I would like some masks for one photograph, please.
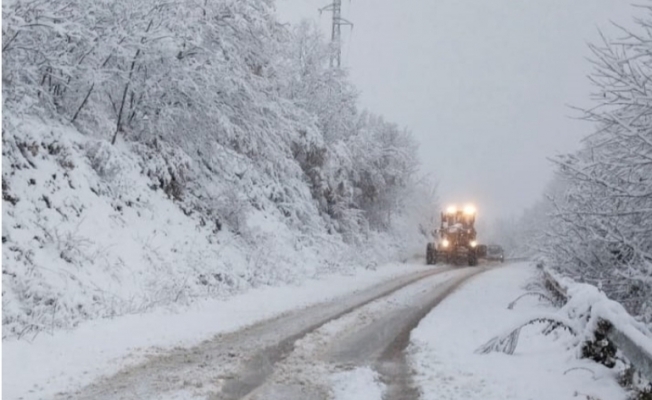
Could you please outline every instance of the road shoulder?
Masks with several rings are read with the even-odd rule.
[[[557,400],[585,398],[596,398],[602,400],[620,400],[625,398],[625,393],[617,384],[610,370],[589,361],[577,359],[572,351],[566,350],[564,334],[544,336],[540,334],[543,324],[523,328],[515,355],[507,355],[502,353],[474,354],[475,350],[515,322],[548,308],[531,296],[520,301],[513,310],[508,310],[506,305],[525,292],[524,286],[535,277],[535,268],[527,263],[515,263],[480,275],[472,279],[447,298],[426,317],[412,333],[408,354],[409,361],[415,372],[414,380],[421,391],[423,400],[436,399],[482,399],[493,398],[508,399]],[[580,368],[568,372],[572,368]]]

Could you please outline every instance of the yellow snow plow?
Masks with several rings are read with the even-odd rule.
[[[476,237],[477,233],[475,229],[476,209],[473,205],[468,205],[462,208],[451,206],[441,213],[441,221],[440,228],[434,232],[434,240],[428,243],[426,251],[426,261],[430,266],[440,262],[458,265],[468,264],[470,266],[474,266],[478,264],[478,257],[476,249],[477,245]]]

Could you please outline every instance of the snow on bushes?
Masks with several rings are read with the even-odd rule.
[[[645,325],[630,315],[621,304],[609,299],[600,289],[588,284],[575,282],[568,278],[561,277],[551,271],[545,270],[564,288],[566,301],[558,310],[524,317],[478,348],[476,352],[482,354],[498,351],[508,354],[514,354],[518,344],[520,333],[527,326],[544,324],[543,334],[548,335],[557,330],[565,330],[569,335],[556,336],[564,338],[564,345],[574,350],[577,358],[588,358],[609,368],[618,367],[621,374],[629,374],[629,361],[622,358],[615,345],[607,338],[607,332],[612,325],[632,339],[639,348],[652,355],[652,331]],[[548,296],[543,294],[548,283],[542,275],[536,291],[530,293],[550,301],[558,294],[554,290]],[[651,384],[640,381],[640,387],[644,389]],[[511,309],[516,305],[514,301],[507,307]]]
[[[3,320],[5,336],[20,336],[38,331],[70,326],[83,319],[140,311],[157,304],[188,299],[206,292],[206,285],[199,281],[201,276],[220,274],[236,285],[245,286],[246,270],[238,274],[237,266],[247,266],[231,251],[221,251],[210,244],[217,242],[212,230],[187,217],[163,192],[151,190],[147,177],[141,174],[137,158],[132,154],[79,135],[69,128],[22,119],[19,125],[12,125],[11,116],[6,116],[3,143],[3,180],[10,183],[7,193],[19,193],[15,206],[5,201],[3,208]],[[21,143],[27,143],[34,148],[30,155],[30,165],[18,149]],[[229,287],[222,285],[220,291],[227,294]],[[61,154],[66,154],[65,162],[61,162]]]
[[[192,191],[180,202],[165,189],[176,171],[192,166],[181,153],[173,157],[164,152],[148,152],[149,144],[115,147],[104,141],[86,137],[65,126],[13,118],[10,114],[5,117],[4,153],[3,162],[3,321],[5,337],[31,337],[39,332],[72,326],[85,319],[141,312],[153,307],[205,296],[225,295],[258,285],[294,281],[329,272],[343,271],[358,263],[365,265],[387,257],[398,258],[402,243],[392,236],[378,233],[361,243],[365,250],[348,247],[338,237],[324,233],[308,235],[295,231],[279,215],[246,207],[246,202],[233,199],[214,210],[215,223],[205,210],[193,208]],[[229,230],[234,217],[226,213],[231,207],[241,207],[237,234]],[[27,159],[19,147],[28,148]]]
[[[652,331],[645,325],[630,315],[621,304],[609,299],[604,292],[589,284],[577,283],[569,279],[553,274],[556,280],[562,284],[566,291],[568,300],[556,311],[526,318],[521,322],[516,323],[514,328],[505,329],[505,334],[498,335],[491,342],[496,345],[483,346],[479,352],[502,351],[511,354],[515,348],[511,343],[505,346],[511,351],[505,351],[498,343],[503,338],[510,336],[516,341],[518,335],[513,334],[527,325],[537,323],[547,323],[565,329],[572,334],[573,339],[569,342],[574,348],[596,340],[595,333],[601,331],[600,325],[601,321],[610,321],[621,329],[631,333],[633,337],[639,339],[637,343],[652,354]],[[536,292],[527,292],[531,294],[541,298],[542,293]],[[546,300],[551,301],[551,296],[543,295]],[[509,304],[510,309],[515,306],[515,301]],[[503,344],[507,344],[506,340],[502,340]]]

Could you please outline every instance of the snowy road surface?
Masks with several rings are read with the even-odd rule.
[[[342,369],[373,364],[376,360],[385,359],[389,362],[399,362],[396,368],[401,369],[398,353],[393,347],[401,348],[407,344],[405,335],[434,304],[467,278],[481,272],[485,268],[461,268],[441,267],[415,273],[409,273],[397,278],[325,303],[293,311],[234,332],[217,336],[190,349],[181,349],[153,357],[146,362],[99,381],[75,393],[62,395],[61,398],[93,399],[190,398],[195,397],[219,399],[325,399],[329,397],[329,383],[323,379]],[[388,370],[390,381],[394,372]]]
[[[340,289],[339,294],[316,304],[289,306],[281,313],[271,317],[257,318],[257,322],[210,337],[193,345],[151,351],[134,362],[119,364],[121,368],[107,369],[95,379],[79,380],[76,385],[60,385],[65,376],[55,376],[26,392],[14,386],[11,398],[104,399],[209,399],[213,400],[314,399],[385,399],[574,399],[587,393],[602,400],[625,398],[610,374],[585,361],[577,360],[559,343],[524,333],[524,343],[513,357],[502,354],[478,355],[473,351],[512,320],[542,305],[526,302],[513,311],[506,310],[506,304],[523,292],[522,286],[535,272],[527,263],[516,263],[497,268],[496,264],[477,267],[423,267],[416,264],[399,265],[400,270],[374,272],[385,278],[356,285],[339,281],[347,290]],[[574,366],[592,370],[595,374],[564,373]],[[4,381],[19,374],[7,375],[9,364],[5,363]],[[265,307],[264,296],[258,299],[260,307]],[[320,290],[339,292],[321,285]],[[58,387],[56,391],[48,391],[47,385]],[[37,375],[39,366],[33,363]]]

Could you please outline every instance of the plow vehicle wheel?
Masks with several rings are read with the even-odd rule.
[[[436,264],[437,260],[436,253],[436,249],[435,249],[433,244],[432,243],[428,243],[426,253],[426,264],[428,265],[432,265]]]
[[[474,252],[470,252],[468,258],[468,265],[471,266],[477,266],[478,264],[478,258],[476,253]]]

